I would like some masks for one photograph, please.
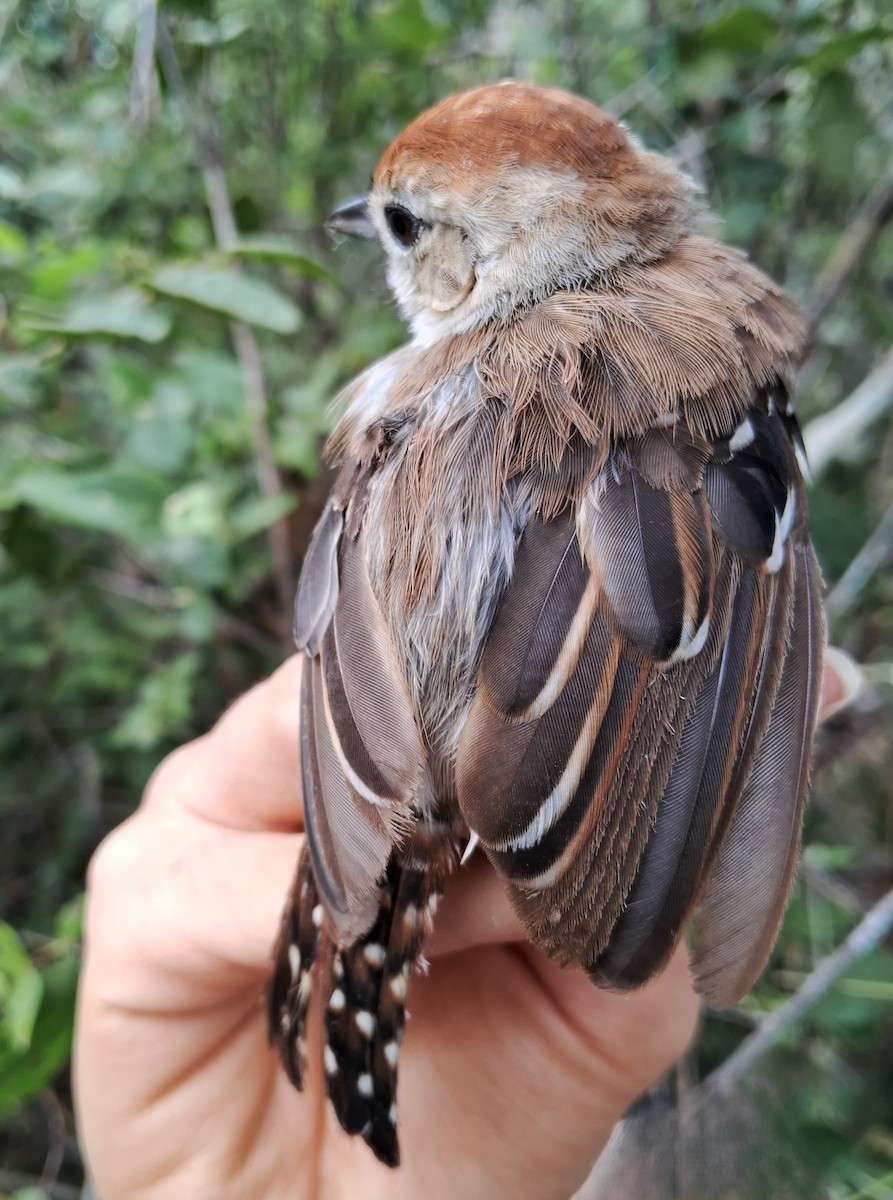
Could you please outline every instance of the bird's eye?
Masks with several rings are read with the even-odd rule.
[[[391,233],[398,244],[407,249],[414,245],[425,223],[415,216],[411,212],[399,205],[387,205],[384,211],[385,218]]]

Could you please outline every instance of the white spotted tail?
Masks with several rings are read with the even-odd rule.
[[[439,893],[438,872],[402,867],[393,860],[380,889],[378,917],[370,930],[347,948],[338,949],[323,928],[323,913],[305,849],[276,949],[276,967],[269,993],[270,1039],[278,1045],[289,1079],[302,1090],[306,1063],[306,1029],[310,992],[317,992],[324,1009],[325,1033],[323,1063],[327,1093],[340,1124],[349,1133],[361,1135],[379,1159],[392,1168],[400,1164],[397,1131],[397,1070],[405,1023],[405,1004],[409,979],[419,958]]]

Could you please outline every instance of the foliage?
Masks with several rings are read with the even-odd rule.
[[[893,159],[893,23],[884,0],[708,0],[551,0],[538,4],[445,0],[178,1],[160,12],[183,75],[182,90],[141,51],[137,22],[152,6],[114,0],[0,0],[0,631],[6,664],[0,684],[0,748],[5,784],[0,800],[0,1006],[0,1117],[52,1084],[69,1042],[77,937],[70,910],[92,847],[133,808],[150,770],[167,749],[207,727],[226,702],[283,655],[287,622],[274,585],[272,531],[285,527],[294,575],[325,486],[314,484],[329,401],[341,383],[404,336],[385,292],[374,248],[352,247],[334,255],[320,224],[335,201],[362,188],[379,150],[409,117],[449,90],[509,74],[579,90],[618,112],[651,147],[674,152],[704,186],[729,238],[805,300],[840,233]],[[774,963],[748,1009],[774,1008],[846,930],[891,874],[889,696],[830,735],[808,823],[809,859]],[[891,958],[879,950],[817,1008],[806,1034],[808,1057],[822,1068],[801,1094],[804,1135],[829,1140],[828,1196],[892,1194],[893,1114],[879,1046],[893,1052]],[[893,340],[893,233],[886,229],[822,326],[802,379],[801,415],[807,418],[836,405]],[[870,445],[823,477],[813,497],[816,535],[830,581],[839,576],[888,505],[893,433],[887,422]],[[876,577],[833,634],[862,659],[891,660],[893,599],[888,577]],[[217,155],[238,228],[228,245],[209,218],[198,141]],[[12,1166],[37,1178],[45,1151],[27,1106],[11,1117]],[[252,412],[233,322],[249,327],[260,349],[267,411]],[[741,1038],[739,1025],[711,1021],[699,1059],[705,1069]],[[259,490],[264,422],[284,490]],[[67,1153],[63,1172],[75,1181],[79,1167]]]

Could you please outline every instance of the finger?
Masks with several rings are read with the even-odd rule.
[[[682,948],[661,977],[637,992],[620,997],[595,988],[581,972],[558,968],[538,952],[503,946],[432,962],[430,976],[415,979],[401,1064],[400,1114],[404,1171],[415,1184],[410,1195],[441,1194],[430,1179],[432,1168],[449,1162],[451,1197],[510,1196],[518,1200],[568,1197],[581,1184],[591,1162],[626,1106],[679,1056],[692,1036],[698,1012]],[[405,1194],[395,1179],[396,1195]]]
[[[819,721],[827,720],[850,705],[859,695],[866,684],[858,663],[845,652],[834,646],[826,646],[819,715]]]
[[[144,803],[148,806],[173,804],[192,812],[210,822],[233,829],[294,831],[303,828],[299,757],[299,699],[302,657],[296,654],[271,676],[236,701],[207,735],[177,751],[162,763],[148,785]]]
[[[301,835],[266,832],[246,833],[212,825],[189,812],[143,809],[106,839],[94,857],[89,870],[86,933],[92,977],[103,982],[106,1003],[144,1010],[149,1006],[163,1012],[180,1007],[212,1005],[233,995],[258,1005],[271,964],[271,947],[300,851]]]
[[[479,853],[449,877],[442,901],[438,908],[429,948],[432,957],[453,953],[473,947],[510,942],[526,942],[528,937],[512,907],[502,881],[483,854]]]

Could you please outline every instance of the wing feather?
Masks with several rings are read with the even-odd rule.
[[[675,761],[661,799],[656,821],[625,909],[613,931],[609,946],[599,965],[598,979],[616,986],[636,986],[649,978],[665,963],[696,902],[722,833],[740,797],[758,740],[767,723],[779,681],[777,666],[790,594],[788,571],[779,580],[746,565],[736,577],[721,655],[701,687],[677,749]]]
[[[332,617],[338,593],[337,548],[341,537],[344,521],[343,514],[334,501],[330,499],[315,529],[305,556],[295,600],[294,617],[294,638],[297,648],[312,656],[318,653],[322,637]]]
[[[788,431],[770,403],[761,401],[729,436],[710,445],[681,427],[657,430],[615,452],[581,501],[574,530],[567,515],[530,522],[519,544],[515,572],[499,604],[481,659],[478,689],[459,745],[456,787],[460,808],[508,885],[514,904],[534,940],[558,961],[582,964],[600,983],[637,987],[662,967],[699,902],[700,983],[709,996],[734,999],[749,982],[771,946],[794,861],[819,672],[820,624],[816,578],[804,565],[801,487]],[[766,855],[757,844],[770,807],[784,847]],[[736,922],[732,912],[739,901],[749,911]],[[807,634],[791,635],[806,620]]]
[[[422,769],[422,749],[404,679],[395,662],[391,640],[368,578],[363,534],[345,534],[343,513],[331,501],[311,541],[296,605],[296,625],[309,658],[302,681],[301,764],[308,845],[317,886],[335,934],[343,944],[367,932],[377,913],[380,885],[393,849],[401,844],[412,821],[412,808]]]
[[[809,750],[818,707],[823,626],[818,568],[810,545],[800,545],[791,556],[793,584],[780,666],[780,676],[768,726],[759,746],[747,786],[731,820],[702,899],[696,925],[695,973],[698,986],[711,1003],[720,1006],[731,1003],[751,986],[773,945],[797,859],[802,814],[808,782]]]

